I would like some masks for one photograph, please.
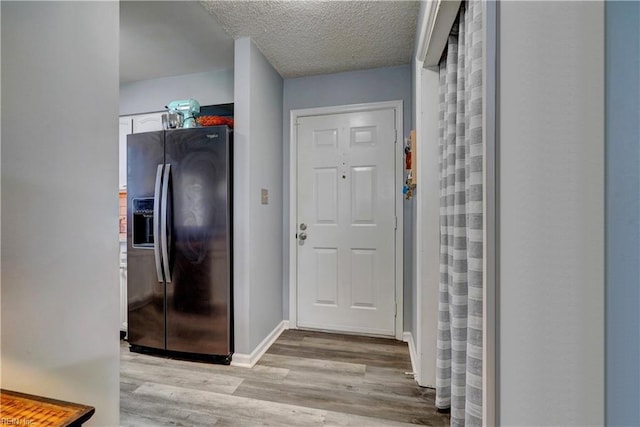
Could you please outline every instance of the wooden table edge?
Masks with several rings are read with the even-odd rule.
[[[94,407],[77,403],[44,397],[5,389],[0,389],[0,394],[17,397],[34,401],[67,407],[71,407],[78,410],[78,417],[70,422],[63,425],[62,427],[73,427],[81,425],[92,417],[95,412],[95,408]]]

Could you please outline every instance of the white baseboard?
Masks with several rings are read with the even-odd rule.
[[[419,367],[418,357],[415,344],[413,338],[412,333],[405,331],[403,334],[403,341],[408,343],[412,369],[415,381],[419,378],[418,365]]]
[[[231,365],[241,367],[252,368],[260,359],[272,344],[274,343],[284,330],[288,329],[289,324],[289,320],[284,320],[275,327],[273,331],[249,354],[237,353],[233,353]]]

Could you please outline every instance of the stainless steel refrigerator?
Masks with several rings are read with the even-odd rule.
[[[128,339],[131,351],[230,364],[233,348],[232,319],[231,240],[231,130],[226,126],[209,127],[151,132],[129,135],[127,141],[127,247]]]

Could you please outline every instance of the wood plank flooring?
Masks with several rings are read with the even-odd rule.
[[[434,405],[435,390],[419,387],[407,372],[412,371],[406,343],[387,339],[295,330],[286,330],[252,369],[167,359],[129,352],[126,342],[121,344],[121,388],[120,401],[122,426],[304,426],[398,426],[416,424],[439,426],[449,425],[449,416],[436,412]]]

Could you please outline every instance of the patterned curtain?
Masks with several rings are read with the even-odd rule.
[[[482,114],[482,0],[468,0],[462,4],[458,17],[448,41],[446,54],[440,64],[440,189],[440,271],[436,385],[436,406],[440,409],[450,409],[452,426],[482,426],[482,419],[483,271],[483,198],[482,177],[483,169]]]

